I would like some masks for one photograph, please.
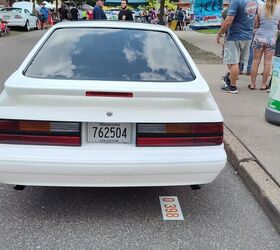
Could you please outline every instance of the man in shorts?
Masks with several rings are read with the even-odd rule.
[[[230,81],[227,81],[225,85],[221,87],[221,91],[229,93],[237,94],[238,92],[236,85],[236,83],[239,73],[239,62],[244,62],[248,61],[249,56],[250,46],[253,36],[254,21],[256,13],[257,7],[257,0],[232,0],[229,6],[227,16],[221,27],[217,35],[217,43],[220,43],[220,39],[222,38],[223,34],[227,32],[224,50],[223,63],[229,65],[230,73]]]
[[[46,3],[42,2],[41,5],[40,11],[41,21],[41,29],[47,28],[45,29],[47,29],[48,20],[49,12],[47,8],[45,7]]]

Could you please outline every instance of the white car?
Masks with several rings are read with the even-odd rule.
[[[6,7],[8,8],[3,8],[0,12],[0,18],[6,21],[9,28],[10,27],[23,27],[27,32],[31,29],[39,29],[40,25],[40,22],[36,16],[30,13],[27,9],[23,8],[15,7]]]
[[[138,23],[101,21],[83,22],[62,22],[54,26],[46,33],[32,50],[18,69],[8,78],[0,98],[0,183],[21,185],[110,187],[121,186],[158,186],[191,185],[210,183],[217,177],[226,164],[226,157],[223,142],[223,119],[206,82],[202,77],[190,56],[176,35],[168,27]]]
[[[108,10],[105,10],[105,14],[107,18],[107,20],[114,21],[118,20],[118,15],[120,11],[119,9],[112,9]]]

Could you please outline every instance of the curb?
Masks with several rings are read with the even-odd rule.
[[[228,156],[228,160],[241,178],[247,187],[254,196],[258,202],[264,210],[271,221],[280,234],[280,188],[270,176],[266,172],[258,161],[249,151],[237,138],[224,124],[224,140],[225,150]]]

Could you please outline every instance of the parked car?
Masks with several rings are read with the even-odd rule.
[[[105,14],[107,18],[107,20],[115,21],[118,20],[118,15],[120,10],[118,9],[108,9],[110,10],[105,10]]]
[[[176,35],[168,27],[132,22],[115,22],[105,21],[93,22],[82,21],[59,23],[47,31],[18,68],[7,80],[3,91],[0,96],[0,183],[23,185],[112,187],[117,186],[163,186],[203,184],[213,182],[227,162],[223,144],[223,119],[205,81],[188,53]]]
[[[3,8],[0,12],[0,18],[6,21],[9,28],[10,27],[23,27],[27,32],[31,29],[39,29],[40,25],[40,22],[36,16],[30,13],[27,9],[15,7],[6,7],[8,8]]]
[[[141,10],[137,9],[133,9],[132,12],[133,16],[133,20],[137,22],[141,22]]]

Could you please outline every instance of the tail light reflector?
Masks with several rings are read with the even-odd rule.
[[[66,122],[44,121],[37,121],[15,120],[0,120],[0,143],[15,144],[25,144],[48,145],[75,146],[81,146],[81,127],[80,123],[74,122]]]
[[[137,124],[137,132],[136,145],[145,147],[146,146],[208,146],[221,145],[223,142],[223,125],[222,121],[217,123],[177,123],[155,124]]]
[[[103,92],[91,91],[87,91],[86,94],[86,96],[104,97],[118,97],[127,98],[131,98],[133,97],[133,93],[129,92]]]

